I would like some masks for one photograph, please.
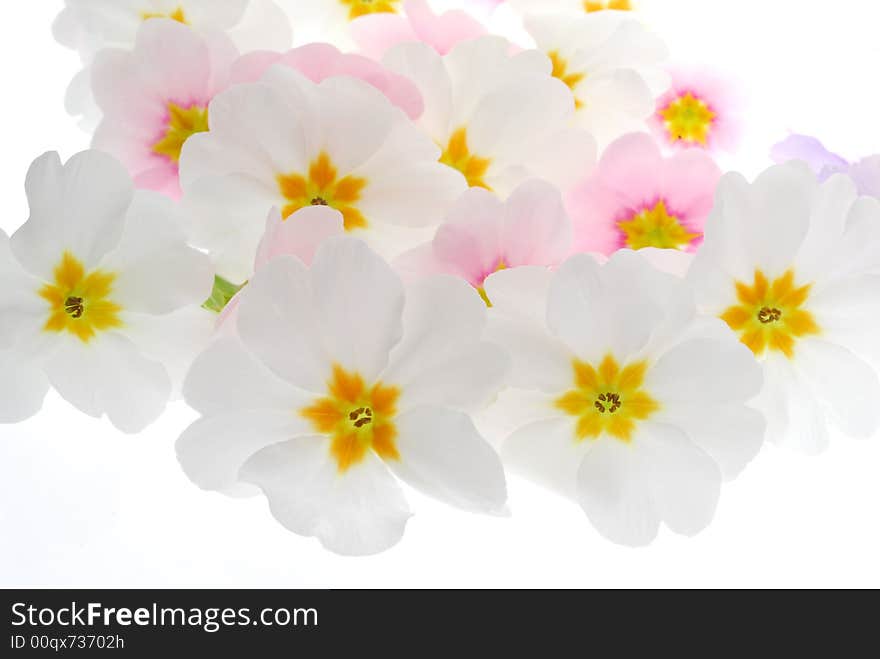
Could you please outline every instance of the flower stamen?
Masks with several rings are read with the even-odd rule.
[[[80,297],[71,296],[66,299],[64,304],[65,312],[75,319],[79,319],[83,316],[84,310],[83,299]]]

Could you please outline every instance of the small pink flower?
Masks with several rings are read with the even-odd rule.
[[[541,266],[555,266],[565,259],[571,248],[571,222],[565,210],[561,196],[557,189],[545,181],[533,180],[520,185],[504,203],[493,194],[482,188],[473,187],[462,195],[438,230],[432,242],[405,253],[395,260],[395,267],[404,279],[410,281],[433,274],[446,274],[462,278],[476,288],[485,299],[484,282],[491,275],[500,270],[530,265]]]
[[[463,10],[455,10],[436,15],[425,0],[406,0],[401,13],[376,13],[358,19],[351,24],[352,35],[359,48],[366,54],[379,60],[392,47],[401,43],[416,42],[423,42],[429,45],[442,55],[446,54],[458,43],[479,37],[487,34],[487,28],[475,18]]]
[[[327,78],[338,76],[348,76],[360,79],[376,88],[412,119],[419,119],[424,109],[422,97],[416,86],[408,79],[390,71],[380,64],[364,56],[351,54],[344,54],[331,44],[315,43],[296,48],[283,54],[266,51],[259,51],[245,55],[236,62],[233,68],[232,79],[235,84],[258,81],[269,68],[277,64],[289,67],[301,73],[313,82],[318,83]]]
[[[737,85],[733,81],[720,78],[716,74],[700,71],[680,71],[672,71],[672,85],[669,91],[659,98],[656,111],[649,122],[653,130],[665,143],[674,148],[700,148],[715,152],[720,151],[732,152],[736,150],[742,134],[742,113],[743,101]]]
[[[646,134],[631,134],[621,138],[608,147],[592,177],[569,196],[568,205],[574,221],[576,250],[609,255],[622,248],[641,249],[646,248],[677,249],[692,252],[702,243],[704,223],[713,206],[714,192],[722,173],[711,157],[700,149],[687,149],[665,159],[654,139]]]
[[[280,256],[290,255],[299,258],[306,266],[310,265],[318,248],[323,241],[331,237],[345,235],[342,213],[329,207],[319,206],[311,206],[298,211],[284,221],[280,209],[273,208],[267,219],[265,232],[258,247],[254,264],[254,272],[259,271],[271,261]],[[235,326],[235,319],[240,299],[240,294],[235,294],[223,309],[218,318],[217,325],[218,330],[232,330]]]
[[[92,73],[92,85],[96,101],[104,116],[93,137],[93,147],[114,155],[129,169],[137,187],[158,191],[174,198],[180,197],[178,164],[183,143],[194,133],[208,131],[208,106],[213,97],[230,86],[230,68],[239,55],[231,41],[221,33],[204,31],[200,33],[176,21],[165,19],[155,19],[143,23],[132,51],[109,49],[101,51],[96,57]]]

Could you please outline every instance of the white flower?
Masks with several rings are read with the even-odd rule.
[[[95,105],[90,86],[90,67],[96,54],[106,48],[129,50],[133,48],[139,29],[143,23],[155,18],[171,19],[190,26],[197,31],[206,33],[223,32],[229,35],[243,52],[254,49],[286,49],[293,41],[288,18],[272,0],[65,0],[65,7],[58,16],[53,27],[55,37],[61,44],[78,52],[85,68],[70,84],[66,101],[68,111],[74,115],[83,115],[85,124],[88,128],[100,118],[100,112]]]
[[[576,108],[575,119],[578,125],[588,130],[604,145],[627,133],[644,129],[645,121],[655,112],[655,98],[669,87],[669,76],[660,67],[668,54],[663,42],[637,21],[623,19],[615,13],[604,12],[575,17],[564,15],[533,16],[526,19],[525,24],[540,50],[550,58],[553,64],[553,74],[570,88],[575,98]]]
[[[422,92],[426,109],[418,124],[443,150],[441,161],[461,171],[471,187],[482,187],[503,195],[509,195],[516,186],[530,178],[543,178],[565,191],[590,172],[595,163],[595,142],[588,133],[568,127],[574,113],[574,99],[568,87],[551,75],[552,63],[544,54],[534,50],[511,55],[511,43],[496,37],[484,37],[460,44],[444,57],[425,44],[402,44],[392,49],[383,60],[389,68],[412,79]]]
[[[465,509],[490,513],[502,510],[506,496],[503,470],[496,454],[478,434],[467,413],[486,404],[499,388],[509,364],[502,350],[480,340],[486,320],[486,308],[465,282],[447,277],[428,278],[408,293],[389,266],[357,239],[345,236],[328,239],[319,249],[310,268],[293,256],[280,256],[261,269],[242,293],[238,319],[238,338],[222,338],[196,361],[184,387],[187,402],[204,416],[184,433],[177,445],[179,459],[190,478],[203,489],[242,494],[256,485],[264,492],[278,521],[297,534],[317,537],[328,549],[343,554],[373,554],[399,541],[410,513],[394,476],[425,493]]]
[[[512,469],[579,502],[595,527],[605,536],[618,543],[636,546],[652,542],[662,520],[672,531],[691,536],[706,527],[713,517],[723,477],[734,477],[760,449],[764,427],[761,415],[744,404],[761,389],[761,373],[753,357],[720,321],[698,319],[692,292],[682,279],[659,272],[635,252],[620,251],[601,267],[590,255],[574,256],[553,275],[541,268],[522,268],[496,273],[487,280],[486,289],[493,304],[490,337],[508,349],[513,357],[512,385],[515,391],[526,390],[532,394],[519,400],[520,407],[528,405],[532,422],[522,426],[503,443],[502,456]]]
[[[180,172],[185,204],[193,211],[196,242],[210,250],[218,265],[218,273],[238,283],[248,278],[269,209],[279,207],[285,217],[308,205],[327,205],[343,213],[346,229],[382,246],[397,227],[424,227],[438,224],[449,206],[466,187],[461,174],[437,162],[441,151],[375,88],[359,80],[345,77],[329,78],[317,85],[287,67],[277,66],[269,70],[260,82],[238,85],[217,96],[210,105],[211,131],[192,136],[183,147]]]
[[[36,412],[49,384],[78,409],[96,417],[106,414],[114,425],[125,432],[138,432],[161,414],[171,394],[172,382],[162,358],[174,369],[173,356],[186,354],[186,335],[210,324],[193,318],[194,307],[206,299],[211,291],[212,273],[209,259],[186,245],[178,216],[171,201],[152,192],[134,192],[131,180],[120,163],[99,152],[89,151],[76,155],[64,166],[55,152],[44,155],[33,163],[25,183],[32,216],[0,249],[0,286],[4,292],[0,307],[0,360],[6,367],[0,390],[0,420],[20,420]]]
[[[861,359],[877,352],[877,325],[880,309],[880,203],[870,198],[858,198],[853,181],[839,174],[821,185],[803,163],[793,163],[768,169],[751,185],[739,174],[728,174],[720,183],[715,208],[706,225],[706,238],[689,273],[704,312],[724,319],[761,361],[766,381],[759,403],[768,420],[768,438],[775,442],[797,446],[813,454],[827,447],[829,424],[853,437],[870,437],[880,428],[880,385],[875,371]]]

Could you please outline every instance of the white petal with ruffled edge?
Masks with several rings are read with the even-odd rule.
[[[250,458],[240,470],[241,480],[259,487],[267,497],[272,515],[283,525],[296,534],[317,537],[325,548],[343,555],[358,556],[379,553],[395,545],[401,538],[410,513],[402,492],[388,468],[373,453],[368,453],[365,460],[351,468],[341,478],[336,461],[330,455],[328,439],[323,437],[305,437],[267,447]]]
[[[428,495],[465,510],[487,513],[502,513],[507,496],[504,472],[497,454],[480,435],[468,415],[439,407],[425,406],[413,409],[400,415],[395,421],[398,432],[395,445],[400,455],[399,459],[389,461],[388,465],[396,475],[405,482]]]

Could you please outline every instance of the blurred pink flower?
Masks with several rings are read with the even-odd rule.
[[[610,145],[604,154],[594,175],[568,197],[568,207],[574,222],[575,251],[596,252],[609,255],[622,248],[641,249],[646,248],[675,249],[694,251],[702,242],[704,223],[713,206],[714,192],[722,173],[710,156],[702,150],[689,149],[665,158],[651,135],[638,133],[625,136]]]
[[[719,78],[716,74],[700,71],[671,71],[672,81],[671,89],[658,99],[656,112],[649,121],[652,130],[668,145],[675,148],[700,148],[712,151],[734,152],[741,138],[743,100],[737,84],[731,80]]]
[[[442,55],[447,54],[456,44],[487,34],[487,28],[475,18],[463,10],[454,10],[436,15],[425,0],[406,0],[401,13],[378,13],[365,16],[353,22],[351,26],[352,36],[359,47],[365,54],[379,59],[392,47],[401,43],[414,42],[423,42],[429,45]]]
[[[395,105],[401,109],[412,119],[419,119],[424,109],[423,101],[416,85],[404,77],[390,71],[381,64],[361,55],[345,54],[332,45],[324,43],[315,43],[296,48],[283,54],[267,51],[259,51],[242,56],[233,66],[232,79],[235,84],[258,81],[269,68],[277,64],[296,70],[315,83],[334,76],[351,76],[362,80],[379,90]]]

